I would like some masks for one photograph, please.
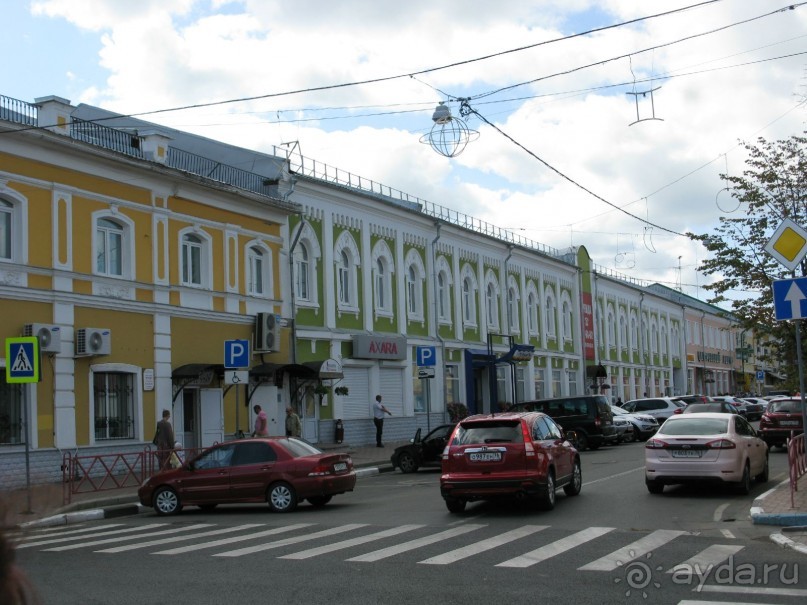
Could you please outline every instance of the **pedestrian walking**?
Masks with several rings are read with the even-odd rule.
[[[291,406],[287,406],[286,411],[285,429],[287,437],[295,437],[299,438],[301,435],[301,422],[299,417]]]
[[[168,466],[168,462],[175,446],[175,441],[173,428],[170,419],[170,410],[164,409],[162,413],[162,418],[157,424],[155,436],[153,443],[157,448],[157,455],[159,463],[159,468],[162,470]]]
[[[261,406],[256,404],[253,408],[254,413],[256,414],[255,425],[252,437],[264,437],[268,436],[268,419],[266,413],[262,410]]]
[[[382,437],[383,430],[384,414],[393,415],[382,403],[382,397],[380,394],[376,396],[373,406],[373,419],[376,429],[376,447],[383,448]]]

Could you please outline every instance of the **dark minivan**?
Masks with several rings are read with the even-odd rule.
[[[565,432],[574,432],[574,439],[578,450],[596,449],[603,445],[616,444],[618,440],[618,435],[613,423],[613,416],[607,398],[601,395],[583,395],[546,399],[516,403],[510,411],[532,411],[545,413],[558,423]]]

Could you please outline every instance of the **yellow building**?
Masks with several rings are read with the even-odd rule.
[[[288,216],[300,210],[277,193],[277,186],[264,193],[230,185],[209,169],[239,171],[172,145],[172,132],[122,130],[102,120],[82,120],[68,100],[48,96],[32,104],[0,96],[0,333],[5,338],[36,334],[41,339],[41,381],[33,384],[7,384],[5,367],[10,360],[0,358],[0,487],[24,486],[26,434],[33,480],[59,480],[63,454],[134,451],[150,443],[163,408],[171,411],[177,439],[186,447],[203,447],[251,426],[249,398],[280,401],[274,386],[254,388],[228,386],[224,368],[225,340],[252,340],[256,315],[283,313],[288,270],[286,249]],[[288,343],[281,342],[260,361],[280,363],[288,358]]]

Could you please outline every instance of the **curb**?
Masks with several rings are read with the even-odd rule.
[[[792,526],[807,525],[807,513],[801,512],[767,513],[763,509],[764,500],[772,494],[778,489],[785,485],[789,484],[789,480],[785,480],[775,487],[770,489],[755,499],[750,510],[750,516],[754,524],[759,525],[788,526]]]
[[[770,535],[771,541],[783,547],[792,549],[803,554],[807,555],[807,545],[799,543],[785,536],[781,533],[775,533]]]
[[[26,529],[52,527],[79,523],[89,521],[136,515],[145,512],[152,511],[152,507],[146,507],[139,503],[133,503],[119,504],[120,497],[113,497],[113,502],[107,503],[100,501],[94,502],[95,508],[61,513],[40,519],[18,524],[18,529]],[[386,465],[355,468],[356,478],[377,475],[395,470],[390,463]]]

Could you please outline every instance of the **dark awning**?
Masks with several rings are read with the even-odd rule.
[[[305,365],[297,364],[284,364],[264,363],[253,367],[249,371],[250,376],[259,379],[269,379],[284,373],[302,379],[317,379],[317,371]]]
[[[586,366],[586,378],[607,378],[607,372],[603,365],[600,364],[596,365],[592,365]]]
[[[224,369],[223,364],[212,364],[196,363],[194,364],[187,364],[180,366],[172,371],[172,380],[196,379],[206,372],[210,371],[217,375],[223,375]]]

